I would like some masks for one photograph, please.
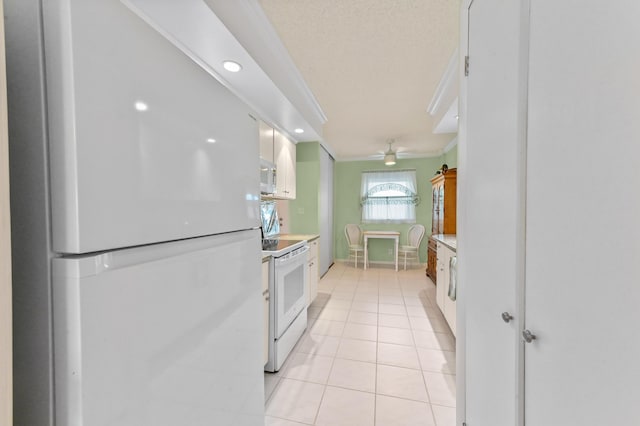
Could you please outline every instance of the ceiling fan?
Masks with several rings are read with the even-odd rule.
[[[394,149],[393,145],[396,143],[396,139],[392,138],[387,139],[386,143],[388,147],[386,151],[379,151],[375,158],[382,158],[386,166],[391,166],[396,164],[398,158],[398,154],[399,154],[403,151],[403,147],[398,147]]]

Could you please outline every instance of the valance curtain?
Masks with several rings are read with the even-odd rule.
[[[415,206],[419,200],[417,194],[416,174],[415,170],[395,170],[393,171],[368,171],[362,173],[361,193],[362,223],[382,222],[391,223],[416,223]]]

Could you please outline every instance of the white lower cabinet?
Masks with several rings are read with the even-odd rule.
[[[444,307],[443,312],[446,320],[449,325],[454,336],[456,336],[456,301],[451,299],[447,294],[445,294],[444,301]],[[447,281],[450,286],[451,284],[451,276],[452,275],[448,274],[449,276]],[[447,290],[445,293],[448,293],[448,285]],[[447,269],[448,271],[448,264]]]
[[[268,360],[269,336],[269,261],[263,261],[262,266],[262,283],[263,305],[263,348],[264,364],[266,364]]]
[[[451,283],[450,264],[451,259],[456,256],[455,252],[443,244],[439,242],[437,244],[437,271],[436,304],[442,312],[455,337],[456,334],[456,302],[449,297],[449,287]]]
[[[309,281],[308,304],[309,306],[311,304],[317,295],[318,290],[319,272],[319,260],[318,256],[319,250],[319,239],[316,239],[309,243],[310,248],[308,258],[309,273],[308,276]]]
[[[444,247],[441,243],[437,242],[436,245],[437,250],[436,263],[436,280],[437,284],[436,289],[436,302],[439,309],[444,313],[444,308],[445,286],[446,280],[444,264]]]

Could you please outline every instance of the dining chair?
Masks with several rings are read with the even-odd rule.
[[[419,263],[419,249],[421,241],[425,233],[425,226],[418,224],[411,226],[408,231],[407,236],[407,245],[400,246],[398,250],[398,254],[404,256],[404,270],[406,270],[407,262],[407,258],[416,259]]]
[[[348,244],[349,250],[349,258],[354,257],[354,267],[358,268],[357,267],[358,256],[360,255],[363,259],[363,266],[364,264],[364,247],[362,243],[362,231],[359,225],[353,224],[346,224],[344,230],[346,239]]]

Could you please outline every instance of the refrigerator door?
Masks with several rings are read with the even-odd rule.
[[[264,425],[262,306],[260,268],[259,229],[86,256],[55,259],[53,285],[56,421],[58,425],[134,426],[217,425]]]
[[[119,1],[77,0],[52,0],[43,3],[43,14],[46,69],[53,234],[53,250],[62,253],[86,253],[259,227],[259,135],[256,120],[249,115],[252,109]]]

